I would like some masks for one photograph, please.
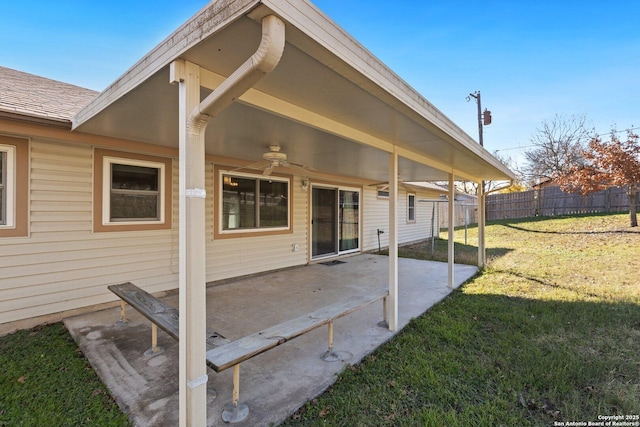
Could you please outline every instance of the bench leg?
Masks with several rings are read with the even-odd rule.
[[[334,362],[340,359],[337,353],[333,351],[333,321],[328,322],[328,349],[321,357],[321,359],[327,362]]]
[[[121,300],[120,303],[120,318],[116,323],[117,326],[126,326],[128,322],[128,320],[126,317],[126,305],[125,301]]]
[[[240,381],[239,364],[233,366],[233,391],[232,404],[226,407],[225,408],[222,413],[222,418],[224,422],[231,423],[237,423],[246,419],[249,413],[249,407],[245,404],[239,403]]]
[[[155,323],[152,323],[152,343],[151,348],[146,351],[145,351],[144,355],[147,356],[154,356],[159,354],[163,352],[164,348],[160,346],[157,345],[157,327]]]
[[[388,328],[389,326],[388,318],[387,303],[387,297],[382,298],[383,310],[383,320],[379,322],[378,323],[377,325],[384,328]]]

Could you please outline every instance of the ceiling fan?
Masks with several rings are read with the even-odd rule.
[[[275,168],[278,167],[295,168],[307,172],[312,169],[301,164],[297,164],[289,161],[286,153],[282,152],[280,146],[276,144],[269,145],[269,151],[262,153],[263,160],[234,170],[245,169],[263,170],[263,176],[270,176]]]

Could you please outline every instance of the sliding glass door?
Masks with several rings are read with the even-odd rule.
[[[334,255],[359,250],[360,196],[359,190],[319,187],[313,186],[312,191],[312,258]]]

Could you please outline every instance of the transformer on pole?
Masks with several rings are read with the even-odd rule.
[[[490,125],[492,121],[492,117],[490,111],[486,109],[482,113],[481,100],[481,96],[480,91],[476,91],[475,93],[471,93],[467,98],[468,102],[472,97],[476,99],[477,104],[478,118],[479,144],[483,147],[483,125]]]

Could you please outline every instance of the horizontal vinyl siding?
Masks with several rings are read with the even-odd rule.
[[[132,281],[152,292],[177,288],[177,258],[173,255],[177,250],[177,235],[170,230],[99,233],[92,233],[93,179],[93,148],[87,145],[73,145],[33,138],[31,142],[30,163],[30,237],[3,239],[0,248],[0,323],[71,310],[115,300],[114,295],[105,288],[109,284]],[[177,205],[176,191],[174,187],[174,204]]]
[[[178,288],[179,205],[178,196],[178,160],[173,160],[172,229],[143,231],[93,232],[93,148],[88,145],[78,145],[33,138],[30,145],[29,204],[29,237],[2,238],[0,246],[0,324],[40,316],[68,311],[117,300],[106,285],[130,281],[153,293]],[[291,181],[292,207],[292,233],[214,239],[214,198],[218,196],[214,184],[214,165],[208,161],[206,165],[206,242],[207,256],[206,277],[209,282],[305,264],[309,258],[309,190],[302,190],[302,177],[294,176]],[[388,246],[388,199],[378,199],[376,188],[364,186],[362,197],[362,250],[377,249],[377,228],[386,231],[381,237],[381,246]],[[399,206],[400,242],[419,240],[426,237],[431,214],[427,206],[417,203],[417,224],[406,224],[406,191],[401,190]],[[416,200],[426,196],[416,192]]]
[[[407,189],[399,188],[397,205],[398,237],[399,245],[429,238],[433,235],[431,231],[432,202],[419,202],[423,200],[436,198],[437,195],[422,191],[409,191],[416,196],[416,222],[407,222]],[[380,235],[380,244],[382,248],[388,247],[389,241],[389,198],[377,198],[377,189],[365,188],[364,195],[364,204],[363,251],[378,250],[378,234],[376,230],[380,229],[385,232]],[[437,229],[437,222],[434,227]]]

